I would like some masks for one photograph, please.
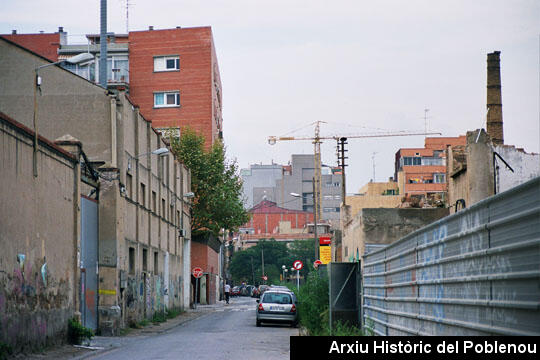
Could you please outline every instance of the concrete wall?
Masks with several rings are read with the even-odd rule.
[[[489,136],[483,129],[467,132],[467,146],[449,147],[448,152],[449,160],[447,168],[449,182],[448,193],[449,204],[453,213],[456,209],[454,205],[458,200],[464,199],[466,208],[496,193],[494,187],[496,180],[497,193],[510,189],[533,178],[540,176],[540,155],[527,153],[521,149],[506,145],[493,145]],[[495,164],[498,168],[494,167],[494,152],[498,153],[512,168],[513,172],[507,168],[503,161],[495,156]]]
[[[39,177],[33,176],[33,159],[32,133],[7,122],[0,113],[0,250],[0,343],[10,344],[16,351],[26,348],[41,348],[46,345],[64,341],[68,320],[78,309],[78,292],[77,257],[79,246],[79,216],[78,159],[40,140],[38,158]],[[18,261],[18,256],[24,256],[24,261]]]
[[[96,85],[57,66],[50,66],[40,70],[39,73],[42,78],[41,93],[38,92],[38,132],[47,138],[54,140],[64,135],[69,134],[83,143],[85,151],[89,156],[91,161],[100,159],[110,164],[112,160],[111,146],[112,140],[111,113],[110,98],[105,95],[105,90]],[[35,73],[34,69],[50,62],[0,38],[0,84],[0,110],[28,127],[33,129],[34,79]]]
[[[402,209],[387,209],[383,208],[373,209],[364,208],[356,215],[352,219],[344,228],[342,242],[342,253],[343,261],[357,261],[364,253],[366,243],[375,244],[389,244],[410,233],[415,230],[442,218],[449,214],[448,209],[444,208],[434,208],[414,209],[410,208]]]
[[[506,168],[503,162],[497,158],[496,161],[499,168],[497,176],[497,193],[502,192],[536,177],[540,176],[540,155],[527,153],[520,149],[515,148],[514,146],[496,145],[493,149],[513,168],[513,172]]]

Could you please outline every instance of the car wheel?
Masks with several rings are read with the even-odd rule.
[[[261,321],[257,320],[256,322],[256,326],[259,327],[261,326]]]

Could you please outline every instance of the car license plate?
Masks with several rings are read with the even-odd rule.
[[[270,306],[270,311],[283,311],[286,309],[282,306]]]

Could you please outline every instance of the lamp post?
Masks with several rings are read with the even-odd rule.
[[[316,261],[319,257],[318,250],[318,239],[317,218],[317,214],[315,200],[316,202],[315,189],[315,185],[314,188],[314,193],[313,200],[314,202],[313,207],[314,227],[314,252],[315,259]],[[294,197],[301,198],[303,198],[303,196],[299,194],[291,192],[290,195]]]
[[[73,57],[59,61],[39,66],[34,69],[35,73],[33,94],[34,98],[33,111],[34,138],[33,145],[33,171],[34,177],[38,176],[37,162],[38,142],[38,103],[37,96],[38,88],[41,91],[42,78],[39,75],[39,71],[44,68],[54,65],[58,65],[63,63],[78,64],[85,63],[89,62],[94,59],[93,55],[89,53],[82,53]]]

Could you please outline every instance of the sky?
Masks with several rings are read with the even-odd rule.
[[[250,0],[129,0],[129,30],[146,30],[151,24],[156,29],[201,26],[212,26],[223,89],[223,125],[228,157],[237,160],[239,166],[245,168],[252,164],[288,163],[292,154],[311,154],[314,146],[308,141],[279,142],[272,146],[266,141],[269,135],[314,136],[314,121],[321,121],[321,135],[362,135],[377,132],[424,131],[426,113],[428,131],[440,132],[444,136],[457,136],[485,125],[486,103],[486,61],[488,52],[501,51],[502,96],[505,143],[523,148],[528,152],[540,153],[540,0],[461,0],[445,1],[427,0],[333,1],[311,0],[266,1]],[[1,0],[0,33],[10,33],[15,28],[18,33],[55,32],[62,25],[70,43],[82,43],[84,33],[99,33],[99,0],[78,1]],[[392,138],[350,139],[348,143],[347,193],[353,193],[372,179],[383,182],[393,175],[395,154],[398,149],[423,147],[424,135]],[[108,31],[126,33],[126,0],[108,0]],[[336,165],[335,142],[330,140],[322,143],[322,162],[328,165]]]

